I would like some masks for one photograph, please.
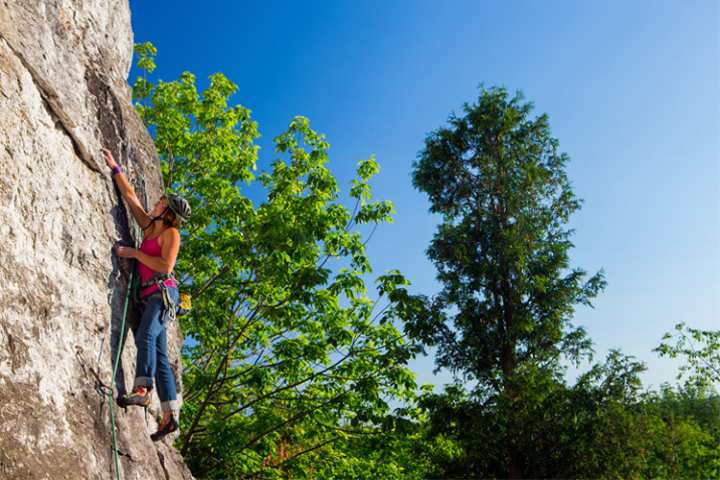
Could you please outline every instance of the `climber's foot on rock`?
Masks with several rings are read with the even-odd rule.
[[[132,392],[128,395],[119,398],[118,401],[121,407],[132,405],[147,407],[150,403],[151,399],[150,390],[145,387],[135,387]]]
[[[157,441],[164,437],[164,436],[177,430],[179,426],[173,415],[172,414],[162,420],[158,428],[158,431],[150,435],[152,440],[153,441]]]

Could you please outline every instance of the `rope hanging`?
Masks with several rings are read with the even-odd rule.
[[[116,427],[113,405],[114,401],[113,396],[114,392],[115,380],[121,352],[124,345],[124,336],[128,302],[131,294],[134,290],[136,263],[137,259],[132,264],[125,297],[120,328],[120,337],[116,351],[116,355],[113,368],[110,388],[108,393],[109,397],[109,408],[111,419],[112,439],[116,477],[117,480],[122,480],[120,468],[120,463],[117,446]],[[137,226],[132,224],[136,248],[139,239]]]

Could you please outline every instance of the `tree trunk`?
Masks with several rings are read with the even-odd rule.
[[[513,322],[513,312],[511,294],[511,287],[509,277],[509,273],[503,261],[503,268],[502,291],[501,297],[503,301],[503,319],[505,327],[505,337],[501,355],[501,360],[506,393],[510,399],[510,408],[505,412],[508,426],[506,432],[505,445],[507,464],[508,479],[517,479],[521,478],[521,472],[518,462],[518,453],[515,448],[515,438],[516,432],[514,414],[514,403],[517,398],[517,393],[514,385],[506,381],[513,376],[516,365],[515,340],[511,338],[510,333]]]
[[[508,427],[506,431],[505,448],[507,465],[508,479],[517,479],[521,478],[521,472],[517,461],[518,455],[514,446],[514,437],[516,433],[514,422],[514,408],[512,405],[505,413]],[[503,373],[506,379],[514,373],[515,365],[515,354],[513,344],[506,343],[503,347],[501,358]],[[513,403],[517,396],[514,388],[506,383],[506,393]]]

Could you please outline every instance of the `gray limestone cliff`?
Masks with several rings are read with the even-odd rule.
[[[131,106],[131,90],[126,82],[132,59],[133,37],[127,0],[0,0],[0,479],[115,479],[108,398],[101,385],[110,385],[131,262],[116,256],[112,248],[116,242],[137,246],[136,228],[101,156],[100,146],[110,147],[146,207],[153,205],[163,191],[159,162],[151,137]],[[155,391],[147,422],[141,407],[129,407],[126,412],[114,405],[122,479],[188,479],[193,478],[172,444],[177,432],[154,444],[148,435],[156,430],[159,403]],[[115,395],[132,385],[136,354],[133,333],[139,319],[136,306],[130,302]],[[180,353],[182,335],[176,322],[168,330],[169,359],[175,366],[180,401],[182,397]]]

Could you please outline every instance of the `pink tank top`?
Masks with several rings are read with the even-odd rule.
[[[153,238],[143,240],[139,250],[147,254],[147,255],[159,257],[161,256],[161,248],[157,240],[159,235]],[[155,271],[150,268],[139,261],[137,263],[141,283],[151,278]],[[155,284],[141,291],[141,297],[144,297],[156,291],[160,288]],[[162,282],[165,286],[177,287],[176,283],[171,279],[167,279]]]

